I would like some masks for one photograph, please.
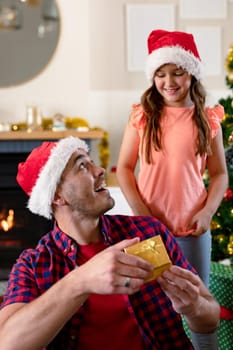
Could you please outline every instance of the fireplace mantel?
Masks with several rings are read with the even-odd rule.
[[[58,140],[65,137],[69,136],[73,136],[78,137],[86,141],[86,142],[92,150],[92,141],[99,141],[104,146],[99,148],[99,157],[101,166],[105,167],[106,169],[108,165],[106,160],[104,165],[102,162],[102,158],[101,149],[105,147],[105,153],[109,153],[108,146],[108,142],[106,141],[106,137],[107,133],[102,129],[91,129],[87,131],[78,131],[69,129],[62,131],[52,131],[48,130],[27,132],[29,131],[8,131],[0,132],[0,153],[6,154],[7,153],[29,153],[34,148],[40,145],[44,141],[49,141]]]

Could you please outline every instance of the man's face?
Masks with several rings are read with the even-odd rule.
[[[106,187],[105,180],[105,170],[95,164],[84,150],[80,149],[73,153],[63,173],[58,190],[59,194],[63,198],[74,214],[92,217],[97,217],[113,207],[114,205],[114,201]]]

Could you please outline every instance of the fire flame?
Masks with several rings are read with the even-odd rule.
[[[13,209],[9,209],[7,218],[2,220],[1,219],[0,225],[1,223],[1,228],[6,232],[12,228],[13,227],[14,215],[14,211]]]

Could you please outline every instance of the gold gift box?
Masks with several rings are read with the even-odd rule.
[[[169,268],[172,264],[160,235],[147,239],[128,247],[124,249],[125,252],[132,255],[138,256],[151,263],[154,265],[153,275],[148,280],[147,278],[146,282],[151,281],[155,279],[160,275],[161,275],[163,271]]]

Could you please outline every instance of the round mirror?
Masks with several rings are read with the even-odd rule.
[[[58,8],[55,0],[0,0],[0,87],[8,87],[22,84],[30,80],[39,74],[48,64],[53,56],[58,43],[60,31],[60,18]]]

